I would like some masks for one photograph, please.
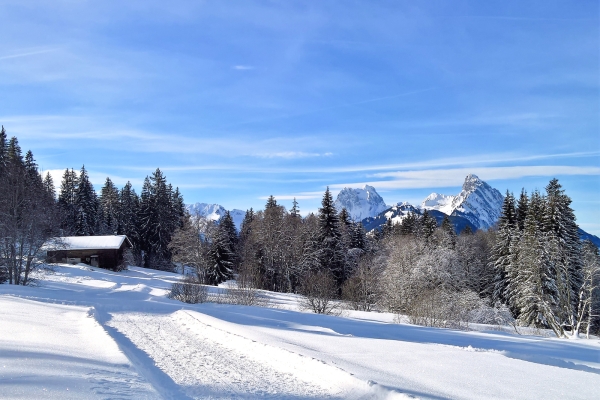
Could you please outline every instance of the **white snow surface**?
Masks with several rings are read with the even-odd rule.
[[[222,206],[218,204],[197,203],[187,205],[187,208],[191,215],[199,214],[211,220],[215,221],[219,221],[225,214],[227,210]],[[230,210],[230,214],[238,231],[239,231],[243,220],[245,215],[245,211],[237,209]]]
[[[362,189],[354,188],[344,188],[339,192],[334,204],[339,213],[345,207],[352,220],[357,221],[361,221],[366,218],[370,217],[374,217],[388,208],[381,196],[377,192],[373,186],[365,185]]]
[[[119,249],[126,239],[126,235],[108,235],[106,236],[78,236],[62,237],[58,238],[54,241],[50,241],[46,246],[48,249],[55,248],[62,250],[80,250],[103,249]]]
[[[219,398],[320,399],[389,399],[410,397],[434,399],[447,398],[463,399],[506,398],[588,399],[597,398],[600,381],[600,343],[597,339],[565,340],[507,333],[490,326],[467,332],[394,323],[393,314],[347,311],[343,317],[326,316],[298,311],[298,295],[260,291],[274,307],[264,308],[209,303],[190,305],[166,298],[168,287],[181,277],[175,274],[133,267],[126,271],[114,272],[81,264],[56,266],[53,273],[38,274],[38,287],[0,286],[0,398],[120,398],[215,399]]]
[[[454,200],[456,196],[440,194],[434,192],[424,199],[420,207],[423,210],[437,210],[449,215],[453,212],[452,205]]]

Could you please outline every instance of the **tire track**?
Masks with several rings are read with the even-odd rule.
[[[153,359],[158,367],[179,385],[189,397],[206,399],[227,398],[271,398],[275,399],[294,398],[346,398],[347,394],[343,387],[343,380],[348,378],[353,379],[349,374],[315,360],[256,342],[215,328],[200,321],[185,311],[180,311],[170,315],[144,314],[113,314],[108,325],[118,330]],[[328,376],[317,376],[320,368],[333,378],[333,384],[328,380]],[[335,375],[343,374],[341,383],[338,375],[335,379]]]

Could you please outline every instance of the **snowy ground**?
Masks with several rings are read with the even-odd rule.
[[[137,268],[118,273],[81,265],[55,267],[55,272],[41,276],[37,287],[16,287],[0,284],[0,398],[208,398],[332,399],[455,398],[597,398],[600,385],[600,343],[598,339],[569,341],[535,336],[524,336],[489,330],[468,332],[394,324],[392,315],[383,313],[348,312],[346,317],[321,316],[297,311],[297,296],[265,292],[276,309],[207,303],[198,305],[187,305],[164,297],[170,285],[179,275]]]

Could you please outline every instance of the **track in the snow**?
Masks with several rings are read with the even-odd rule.
[[[316,360],[281,349],[265,345],[216,328],[200,321],[201,314],[185,311],[179,311],[171,315],[148,314],[113,314],[108,324],[122,333],[136,346],[148,354],[155,362],[158,367],[173,379],[189,397],[206,399],[221,398],[261,398],[294,399],[327,398],[369,397],[367,386],[345,372]]]

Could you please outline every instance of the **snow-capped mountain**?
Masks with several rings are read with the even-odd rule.
[[[438,210],[448,215],[461,217],[467,219],[475,226],[480,229],[489,229],[499,218],[504,197],[497,189],[493,188],[473,174],[469,174],[464,181],[461,192],[455,196],[450,196],[433,193],[424,200],[421,205],[421,209],[434,210]]]
[[[220,220],[220,218],[224,216],[227,210],[222,206],[218,204],[198,203],[187,205],[188,212],[192,215],[198,214],[203,216],[211,220],[216,221]],[[243,220],[245,215],[245,211],[237,209],[230,210],[230,214],[238,231],[240,230],[241,224]]]
[[[452,203],[456,196],[446,195],[436,193],[432,193],[422,202],[420,208],[423,210],[437,210],[449,215],[452,213]]]
[[[407,202],[403,202],[386,209],[375,216],[366,218],[361,221],[366,231],[370,231],[383,225],[389,220],[392,220],[392,224],[400,224],[405,217],[410,213],[412,213],[420,215],[420,210]]]
[[[334,204],[337,210],[341,211],[344,207],[354,221],[360,221],[366,218],[375,216],[388,208],[381,196],[377,192],[373,186],[365,185],[362,189],[346,188],[340,191]]]
[[[410,212],[418,215],[422,215],[422,210],[406,202],[403,202],[391,207],[374,217],[367,218],[361,221],[366,231],[369,232],[375,229],[380,229],[389,220],[391,220],[393,224],[401,224],[404,219]],[[464,217],[458,216],[449,216],[450,221],[454,226],[457,233],[462,232],[468,225],[472,231],[476,231],[477,227]],[[436,219],[438,225],[441,224],[446,214],[438,210],[433,209],[428,210],[429,214]]]

